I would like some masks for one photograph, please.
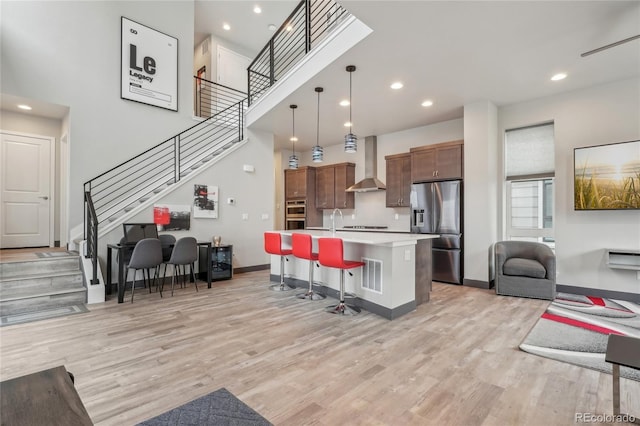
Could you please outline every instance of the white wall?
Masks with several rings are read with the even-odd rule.
[[[498,158],[497,107],[489,101],[478,101],[464,106],[464,228],[463,232],[464,248],[464,282],[477,281],[488,284],[491,279],[492,261],[492,245],[498,238],[498,214],[497,181],[499,166]]]
[[[410,148],[455,140],[463,139],[463,119],[457,119],[387,134],[377,135],[377,177],[386,184],[386,165],[385,156],[395,154],[409,152]],[[386,191],[377,191],[364,193],[355,193],[355,209],[343,209],[344,225],[383,225],[388,226],[390,230],[408,232],[410,228],[410,216],[408,207],[386,208]],[[311,151],[299,153],[301,165],[314,166],[344,162],[352,162],[356,164],[355,175],[356,182],[364,178],[364,137],[360,137],[358,143],[358,152],[346,154],[342,143],[324,147],[324,162],[320,164],[311,162]],[[326,210],[323,216],[324,226],[328,227],[331,210]],[[291,153],[287,152],[285,158]],[[285,168],[288,163],[284,162]]]
[[[268,264],[269,259],[263,248],[263,232],[273,229],[273,194],[275,190],[273,176],[273,137],[268,134],[246,130],[245,137],[249,139],[247,144],[197,175],[187,180],[185,184],[161,200],[159,204],[185,205],[192,206],[194,196],[194,184],[203,184],[219,186],[219,217],[215,219],[194,218],[192,213],[190,231],[167,231],[177,238],[190,235],[201,241],[212,241],[212,236],[222,236],[222,244],[232,244],[234,252],[234,268],[238,268]],[[100,256],[103,268],[106,272],[106,244],[117,243],[123,235],[121,226],[100,239]],[[132,223],[141,222],[153,222],[153,207],[149,208],[127,221]],[[243,172],[244,164],[255,166],[254,173]],[[235,205],[230,205],[226,203],[230,197],[235,199]],[[249,215],[247,221],[241,216],[245,213]],[[266,219],[261,218],[263,214],[267,215]]]
[[[193,64],[194,4],[189,1],[171,1],[153,2],[153,12],[149,10],[150,2],[138,1],[72,1],[66,2],[32,1],[26,2],[3,2],[0,26],[1,49],[2,53],[0,86],[3,93],[35,99],[70,107],[69,131],[70,155],[70,227],[76,226],[83,221],[82,196],[82,184],[88,180],[150,147],[163,141],[192,125],[193,86],[192,71]],[[120,99],[120,70],[121,16],[125,17],[177,38],[179,42],[178,51],[178,112]]]
[[[498,108],[486,100],[465,106],[465,118],[378,136],[378,177],[384,181],[386,169],[384,156],[408,151],[410,147],[461,139],[465,141],[465,279],[489,281],[490,247],[494,242],[503,238],[502,195],[503,184],[502,137],[506,129],[551,121],[555,123],[556,162],[555,229],[558,284],[631,293],[640,292],[640,280],[635,272],[609,269],[605,264],[604,248],[623,248],[640,249],[640,211],[605,211],[577,212],[573,210],[573,148],[577,147],[640,139],[640,82],[637,78]],[[385,208],[385,192],[356,194],[355,210],[345,210],[345,224],[381,224],[397,230],[407,230],[409,221],[408,208]],[[340,144],[325,147],[325,164],[349,161],[356,163],[356,181],[364,176],[364,155],[361,149],[354,155],[345,154]],[[302,165],[313,165],[310,152],[299,153]],[[329,210],[324,214],[324,224],[328,226]],[[282,152],[281,157],[286,160],[290,152]],[[399,220],[394,220],[397,212]]]
[[[198,71],[202,66],[206,66],[206,79],[213,82],[217,82],[217,68],[218,64],[217,51],[218,46],[222,47],[249,58],[255,58],[255,53],[249,51],[245,48],[234,43],[210,35],[210,36],[194,48],[194,58],[192,75],[196,76]],[[245,92],[249,91],[246,83],[243,87],[237,89]],[[206,46],[207,51],[203,53],[203,46]],[[245,81],[247,80],[245,71]]]
[[[555,132],[555,228],[558,283],[568,285],[638,294],[640,290],[640,276],[631,271],[609,269],[605,264],[604,248],[615,248],[640,249],[640,211],[573,211],[573,148],[640,139],[640,79],[635,78],[500,108],[499,113],[500,135],[507,129],[553,120]]]

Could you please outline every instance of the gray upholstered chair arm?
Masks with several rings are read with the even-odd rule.
[[[507,248],[504,244],[496,243],[495,246],[495,274],[503,274],[503,268],[504,264],[508,258]]]
[[[556,271],[556,258],[553,252],[547,245],[541,246],[536,249],[536,259],[545,267],[546,271],[546,279],[552,279],[551,276],[555,281]]]

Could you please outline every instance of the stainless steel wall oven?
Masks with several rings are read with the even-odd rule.
[[[290,200],[286,201],[285,212],[285,229],[289,230],[302,229],[306,228],[306,200]]]

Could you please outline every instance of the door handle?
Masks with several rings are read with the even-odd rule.
[[[37,197],[43,199],[43,200],[47,200],[50,198],[47,196],[39,196],[41,197]]]

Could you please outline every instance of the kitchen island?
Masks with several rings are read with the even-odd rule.
[[[429,300],[429,292],[431,288],[431,240],[438,237],[437,235],[381,232],[362,232],[340,229],[335,232],[320,230],[273,231],[282,234],[282,243],[284,247],[291,247],[291,236],[293,232],[307,234],[312,236],[314,252],[318,252],[318,238],[330,237],[341,238],[344,243],[344,258],[350,260],[360,260],[366,263],[365,267],[352,269],[353,276],[346,275],[345,290],[356,296],[354,304],[388,319],[394,319],[414,310],[416,306]],[[285,265],[285,282],[301,288],[308,288],[309,260],[298,259],[291,255]],[[337,297],[340,281],[339,270],[321,266],[314,271],[314,281],[324,287],[321,291],[332,297]],[[280,268],[279,256],[271,256],[271,281],[279,282]]]

